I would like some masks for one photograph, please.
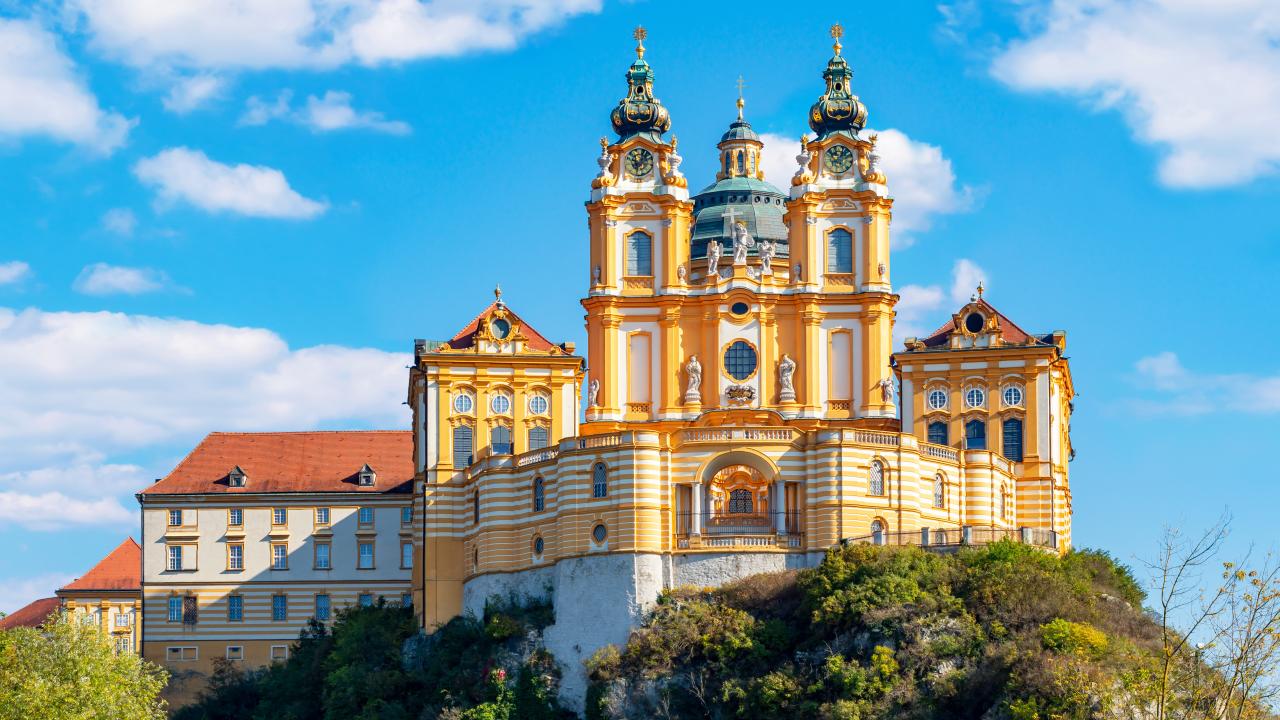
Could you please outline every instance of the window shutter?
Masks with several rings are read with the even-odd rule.
[[[651,260],[652,248],[652,241],[650,236],[643,232],[635,232],[627,236],[627,276],[652,276],[652,264]]]
[[[852,273],[852,236],[846,229],[838,228],[828,233],[828,258],[827,271],[833,273]]]
[[[462,465],[471,465],[473,453],[473,432],[471,427],[466,425],[460,425],[454,428],[453,435],[453,457],[455,466]]]
[[[1021,462],[1023,458],[1023,422],[1018,419],[1009,419],[1004,421],[1002,428],[1002,448],[1004,456],[1010,460]]]

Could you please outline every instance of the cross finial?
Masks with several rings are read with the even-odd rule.
[[[746,84],[742,76],[740,74],[736,82],[738,90],[737,109],[738,107],[738,119],[743,120],[743,110],[744,106],[743,89]]]
[[[643,26],[637,26],[633,33],[633,37],[637,42],[636,51],[638,58],[643,58],[645,50],[643,42],[647,37],[647,32]]]
[[[830,31],[830,35],[835,41],[833,47],[836,55],[840,55],[842,46],[839,40],[843,37],[844,29],[840,23],[836,23],[831,26]]]

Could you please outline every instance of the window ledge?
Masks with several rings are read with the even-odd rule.
[[[199,537],[199,530],[197,527],[185,526],[171,526],[166,529],[165,536],[166,539],[193,539]]]
[[[229,527],[225,533],[225,537],[230,538],[241,539],[245,537],[246,533],[242,526],[236,526],[234,527]]]
[[[288,538],[290,533],[287,527],[278,527],[272,527],[268,534],[268,536],[272,538]]]
[[[376,535],[377,531],[375,527],[371,526],[362,526],[357,528],[356,533],[358,535]]]
[[[315,536],[320,536],[325,537],[332,536],[333,533],[332,526],[328,525],[318,526],[314,529],[312,534]]]

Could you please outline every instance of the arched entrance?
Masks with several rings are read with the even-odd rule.
[[[788,492],[794,495],[795,487],[788,489],[780,479],[779,469],[768,457],[752,449],[738,449],[711,457],[698,471],[692,483],[679,486],[677,535],[761,535],[793,532],[787,519]]]

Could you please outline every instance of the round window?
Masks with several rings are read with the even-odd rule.
[[[975,387],[966,391],[965,399],[968,406],[973,407],[982,407],[985,403],[985,392],[980,388]]]
[[[928,404],[930,408],[935,410],[945,408],[947,404],[947,393],[942,390],[931,390],[928,395]]]
[[[530,410],[533,414],[540,415],[546,414],[549,408],[549,404],[546,397],[539,395],[535,395],[530,399],[529,406]]]
[[[744,302],[736,302],[731,305],[730,310],[732,314],[740,316],[746,314],[749,310],[748,304]]]
[[[454,398],[454,410],[458,413],[469,413],[473,410],[474,401],[470,395],[460,394]]]
[[[505,414],[509,412],[511,408],[511,399],[506,395],[495,395],[491,402],[491,407],[494,413],[501,414]]]
[[[981,331],[985,324],[985,318],[979,313],[975,312],[967,315],[964,321],[966,330],[970,333],[975,334]]]
[[[1022,405],[1023,399],[1023,392],[1021,388],[1016,386],[1009,386],[1004,389],[1003,396],[1004,404],[1008,406],[1018,406]]]
[[[593,529],[592,536],[596,543],[603,543],[607,538],[607,530],[604,524],[597,524]]]
[[[543,537],[539,536],[535,538],[533,547],[535,555],[540,556],[544,553],[544,542]]]
[[[507,320],[500,318],[496,318],[490,325],[492,333],[495,338],[504,339],[509,335],[511,328],[510,324]]]
[[[749,343],[740,340],[733,342],[725,352],[724,359],[724,367],[726,372],[735,379],[741,381],[748,379],[755,373],[758,360],[756,350]]]

